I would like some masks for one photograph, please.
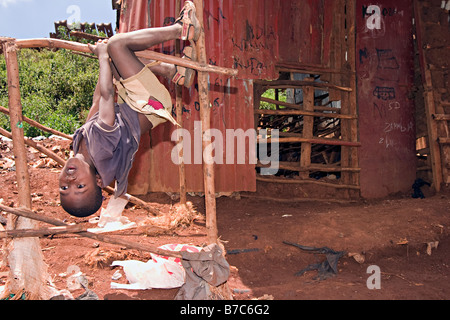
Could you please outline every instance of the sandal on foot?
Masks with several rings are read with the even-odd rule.
[[[182,24],[182,29],[181,40],[190,40],[197,41],[200,35],[200,24],[196,16],[196,9],[194,3],[191,1],[186,1],[182,10],[181,10],[179,18],[174,22]]]
[[[178,85],[183,86],[183,85],[189,89],[192,85],[194,81],[195,77],[195,70],[193,69],[175,65],[175,69],[176,71],[174,76],[171,80]],[[183,59],[188,59],[192,61],[196,61],[196,51],[194,47],[192,46],[187,46],[183,51],[183,55],[184,53]]]

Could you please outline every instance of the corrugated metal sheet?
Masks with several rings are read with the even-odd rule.
[[[409,97],[414,75],[412,31],[412,0],[389,1],[385,0],[372,1],[364,0],[357,0],[356,14],[357,20],[357,39],[356,50],[360,141],[362,145],[360,152],[361,180],[361,195],[368,198],[381,197],[398,192],[404,192],[410,190],[416,176],[415,136],[414,103]]]
[[[277,54],[278,12],[278,2],[267,0],[249,0],[226,1],[209,0],[204,2],[204,14],[207,55],[210,64],[239,69],[239,75],[237,79],[211,73],[209,77],[211,109],[211,128],[220,130],[225,138],[226,129],[245,131],[254,128],[253,97],[253,83],[251,79],[273,79],[278,77],[275,70],[275,65]],[[178,168],[170,158],[176,142],[170,141],[174,128],[171,124],[164,124],[153,130],[150,137],[144,137],[129,180],[129,192],[136,194],[144,194],[148,192],[167,191],[175,192],[179,190]],[[172,23],[178,15],[175,8],[175,0],[151,1],[148,8],[148,1],[124,0],[126,14],[121,21],[120,31],[124,32],[146,27],[149,22],[153,28]],[[236,159],[233,164],[216,164],[216,192],[243,191],[256,191],[255,167],[246,160],[246,164],[238,164]],[[187,162],[195,163],[194,149],[201,141],[194,139],[199,136],[195,131],[195,121],[200,121],[197,89],[193,86],[189,89],[183,89],[183,127],[189,131],[191,138],[186,140],[191,141],[190,152],[186,149],[184,155],[191,155]],[[204,190],[201,164],[186,164],[187,191],[199,192]],[[154,49],[171,55],[174,51],[174,43],[168,43]],[[165,82],[172,93],[175,98],[173,85]],[[247,146],[245,152],[248,160],[249,151]],[[143,13],[150,11],[149,17]]]

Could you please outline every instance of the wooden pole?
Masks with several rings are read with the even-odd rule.
[[[183,141],[184,139],[183,134],[183,130],[177,130],[178,136],[178,142],[177,144],[178,148],[179,166],[178,164],[179,172],[179,185],[180,203],[185,205],[187,200],[186,191],[186,178],[185,173],[184,152]],[[177,121],[181,128],[183,128],[183,109],[182,94],[183,90],[182,86],[175,85],[176,97],[176,109]],[[175,45],[175,55],[180,58],[181,55],[181,40],[177,39]],[[181,11],[181,0],[176,0],[176,13]]]
[[[72,233],[76,233],[86,231],[86,228],[80,225],[68,225],[70,226],[50,227],[51,228],[34,229],[10,230],[4,231],[0,231],[0,238],[15,238],[36,237],[41,237],[53,235]]]
[[[178,258],[182,258],[181,253],[172,251],[159,249],[159,248],[122,239],[118,237],[102,234],[98,234],[90,232],[85,231],[75,232],[80,236],[104,242],[117,245],[123,246],[129,249],[134,249],[166,256]],[[5,206],[0,204],[0,210],[22,217],[39,221],[54,225],[55,226],[68,227],[69,225],[59,220],[45,216],[35,214],[34,212],[28,209],[23,207],[19,208],[13,208]]]
[[[30,189],[30,179],[28,171],[27,156],[24,139],[22,109],[20,93],[19,74],[17,55],[17,48],[14,39],[7,39],[6,41],[2,38],[0,42],[2,45],[6,63],[8,83],[8,92],[10,111],[10,124],[12,133],[13,145],[13,151],[15,159],[16,171],[16,178],[18,190],[18,201],[20,206],[30,209],[32,204]],[[13,239],[13,248],[9,253],[8,257],[10,268],[10,273],[7,286],[9,293],[20,296],[23,292],[27,298],[32,299],[48,298],[48,292],[46,284],[48,276],[47,271],[47,267],[43,259],[38,238]],[[36,224],[34,220],[23,218],[18,218],[16,222],[11,217],[8,221],[8,229],[34,229]]]
[[[308,168],[311,164],[311,156],[312,144],[308,140],[313,138],[314,118],[311,116],[303,116],[303,129],[302,138],[306,140],[301,144],[300,168]],[[314,109],[314,88],[307,86],[303,90],[304,103],[303,103],[304,111],[313,113]],[[302,179],[309,179],[309,171],[303,171],[299,173],[299,174]],[[310,82],[313,82],[313,79],[310,79]]]
[[[218,235],[216,213],[215,184],[215,171],[214,160],[211,153],[205,152],[205,150],[211,150],[210,146],[212,142],[210,129],[211,111],[209,96],[209,92],[208,73],[199,70],[198,77],[198,85],[200,108],[200,114],[202,126],[202,134],[203,168],[205,201],[206,211],[206,223],[207,235],[209,243],[217,243],[218,239]],[[193,0],[196,7],[196,12],[202,31],[196,47],[198,59],[201,64],[205,64],[207,60],[206,53],[205,37],[203,19],[203,0]]]
[[[140,51],[136,53],[137,56],[142,58],[159,61],[182,66],[204,72],[210,72],[228,75],[229,76],[236,76],[239,72],[235,69],[225,68],[206,64],[206,60],[202,62],[197,62],[185,59],[148,50]],[[16,39],[17,49],[28,48],[38,48],[42,47],[53,48],[61,48],[79,52],[90,53],[91,52],[87,45],[75,42],[56,39],[39,38],[37,39]],[[1,39],[7,39],[5,38],[0,38]]]

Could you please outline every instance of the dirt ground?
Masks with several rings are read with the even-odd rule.
[[[409,194],[388,199],[347,203],[335,203],[331,201],[284,203],[254,199],[251,194],[217,198],[217,213],[219,236],[228,252],[226,258],[232,268],[228,284],[235,300],[265,299],[284,300],[364,300],[369,299],[446,300],[450,298],[450,189],[446,187],[438,194],[431,194],[424,188],[426,199],[412,199]],[[121,267],[110,267],[111,261],[132,259],[146,262],[150,258],[150,254],[72,235],[58,235],[41,239],[41,246],[53,284],[60,290],[67,288],[70,266],[77,266],[89,281],[89,289],[96,293],[100,299],[117,300],[172,300],[179,289],[130,290],[110,288],[112,282],[128,283]],[[68,216],[59,205],[57,177],[61,169],[49,163],[38,166],[40,155],[29,151],[30,174],[33,210],[39,214],[70,222],[83,223],[90,227],[97,227],[86,219],[78,219]],[[117,233],[125,239],[155,246],[177,243],[201,246],[206,244],[204,198],[188,197],[199,216],[188,225],[169,232],[162,232],[150,227],[131,229]],[[309,265],[324,261],[325,254],[314,254],[284,243],[284,241],[317,248],[327,247],[335,251],[345,251],[338,263],[338,274],[324,280],[317,280],[318,270],[312,270],[299,276],[295,274]],[[17,207],[17,190],[15,173],[7,158],[12,158],[8,143],[1,142],[0,198],[3,205]],[[163,213],[169,212],[177,202],[165,194],[152,194],[141,198],[151,203]],[[122,214],[139,225],[148,218],[148,212],[130,204]],[[380,289],[368,289],[367,282],[372,273],[368,273],[368,266],[378,265],[380,272]],[[4,264],[0,270],[0,286],[5,284],[8,267]],[[75,298],[84,293],[83,288],[70,292]],[[118,269],[123,275],[120,280],[111,280]],[[0,217],[6,218],[6,214],[1,212]]]

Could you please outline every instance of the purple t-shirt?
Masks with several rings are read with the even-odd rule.
[[[139,147],[140,135],[140,128],[138,114],[125,103],[122,104],[115,104],[115,111],[116,117],[114,126],[109,126],[100,120],[97,113],[75,132],[73,138],[73,149],[75,154],[78,154],[80,140],[84,138],[90,155],[96,169],[102,180],[103,188],[110,185],[116,179],[116,185],[115,196],[118,197],[126,193],[128,184],[128,175],[133,163],[135,155]]]

